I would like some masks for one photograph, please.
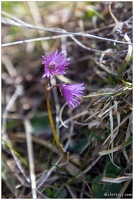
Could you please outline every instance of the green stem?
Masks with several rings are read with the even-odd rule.
[[[60,151],[64,156],[65,157],[66,157],[66,153],[65,153],[59,140],[57,136],[55,126],[53,120],[51,109],[49,98],[50,88],[48,87],[49,79],[48,79],[46,83],[46,95],[47,107],[49,119],[53,134],[55,140],[58,147]]]

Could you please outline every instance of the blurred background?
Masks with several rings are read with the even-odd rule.
[[[2,148],[2,198],[32,198],[31,191],[31,186],[26,177],[30,176],[28,153],[27,149],[28,141],[26,136],[27,126],[30,130],[31,138],[33,145],[33,155],[36,181],[37,185],[42,184],[38,189],[37,194],[37,198],[117,198],[116,194],[120,194],[123,198],[127,197],[132,198],[131,170],[132,162],[131,136],[132,130],[131,122],[132,120],[132,89],[131,85],[132,81],[132,55],[124,71],[118,79],[119,72],[128,50],[128,45],[111,42],[110,39],[124,41],[124,34],[127,33],[132,43],[132,2],[113,2],[111,7],[114,15],[120,22],[127,24],[127,29],[123,28],[117,32],[117,27],[114,20],[111,16],[109,10],[110,1],[100,2],[55,2],[25,2],[13,2],[3,1],[2,4],[2,113]],[[42,56],[57,49],[60,51],[65,52],[70,59],[70,64],[65,76],[58,76],[52,80],[52,83],[59,83],[63,82],[74,83],[84,82],[86,88],[84,92],[84,97],[80,105],[75,110],[70,110],[65,104],[65,100],[56,87],[52,92],[50,98],[51,106],[54,119],[57,129],[57,133],[63,146],[69,153],[69,158],[73,162],[65,164],[62,160],[57,165],[43,184],[42,179],[44,173],[50,172],[51,167],[58,161],[60,154],[53,139],[52,131],[49,122],[46,105],[45,90],[45,79],[41,79],[45,68],[42,64]],[[78,36],[63,36],[62,30],[73,33],[82,32],[103,38],[98,40],[96,37]],[[115,147],[119,147],[113,152],[106,153],[102,156],[98,153]],[[121,177],[118,183],[110,183],[117,177]],[[39,31],[38,27],[48,29]],[[110,192],[115,195],[111,197]],[[30,28],[31,25],[36,28]],[[64,123],[68,128],[64,127]],[[120,145],[124,145],[122,149]]]

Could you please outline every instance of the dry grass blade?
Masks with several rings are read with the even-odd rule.
[[[121,198],[132,197],[132,112],[133,108],[132,99],[132,93],[133,89],[132,82],[133,78],[132,63],[132,38],[133,32],[132,25],[133,19],[132,2],[103,2],[85,2],[81,1],[75,2],[47,2],[43,1],[31,2],[6,2],[2,1],[2,8],[2,91],[2,108],[3,112],[2,125],[2,152],[3,156],[2,169],[2,198],[37,198],[41,199],[90,198]],[[79,106],[70,110],[64,97],[58,87],[62,84],[84,83],[83,96]],[[61,73],[55,69],[62,67],[62,55],[55,66],[51,68],[49,64],[50,59],[46,62],[45,58],[42,59],[42,55],[46,56],[57,50],[65,55],[69,60],[69,66],[66,66],[65,74],[55,74],[53,79],[50,78],[47,82],[50,94],[48,102],[48,93],[45,92],[46,77],[42,79],[43,72],[45,73],[47,68],[53,73]],[[55,137],[63,147],[63,151],[67,152],[65,158],[61,154],[57,147]],[[71,93],[73,98],[79,88],[75,88]],[[56,127],[54,135],[50,126]],[[47,106],[51,108],[48,117]],[[71,95],[67,92],[69,99]],[[49,118],[51,114],[51,124]]]
[[[128,45],[128,50],[124,60],[121,66],[118,76],[118,78],[120,78],[124,72],[126,68],[128,63],[129,63],[132,53],[132,46],[130,45]],[[123,28],[125,29],[127,25],[126,23],[122,24],[123,23],[119,23],[119,22],[115,16],[113,14],[111,10],[111,4],[113,3],[110,3],[109,6],[109,10],[111,15],[114,20],[117,27],[117,29],[122,30]],[[126,42],[127,41],[129,43],[131,43],[131,41],[128,35],[127,34],[127,30],[124,34],[124,38]]]
[[[104,177],[100,180],[104,182],[117,183],[121,183],[132,179],[132,175],[131,177],[127,176],[129,177],[125,176],[123,176],[116,178]]]
[[[118,146],[111,149],[106,150],[99,152],[100,156],[101,156],[115,152],[124,148],[132,143],[132,138],[129,138],[126,142]]]
[[[26,137],[27,145],[28,153],[29,161],[30,177],[30,181],[31,179],[30,184],[31,182],[32,196],[33,198],[37,198],[36,191],[36,179],[34,169],[35,169],[34,164],[34,158],[33,147],[32,142],[31,131],[32,133],[31,125],[29,121],[30,120],[24,120],[24,124],[26,131]]]

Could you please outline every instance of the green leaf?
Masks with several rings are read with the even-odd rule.
[[[118,168],[114,165],[112,164],[114,163],[109,162],[106,166],[105,171],[107,177],[107,174],[111,173],[109,174],[115,174],[117,176],[122,172],[124,168],[122,167]]]
[[[35,117],[31,119],[32,130],[34,135],[36,135],[44,130],[47,125],[49,125],[49,120],[48,116],[42,116],[38,117],[38,112]]]
[[[67,193],[66,189],[62,189],[58,191],[60,192],[59,193],[56,198],[61,198],[59,199],[63,198],[66,198],[67,194]]]
[[[84,139],[80,138],[79,140],[74,141],[72,147],[70,144],[69,149],[70,150],[77,153],[81,152],[81,151],[87,142],[87,138],[82,138]]]
[[[45,190],[45,194],[50,198],[54,198],[54,194],[51,188],[46,188]]]
[[[92,182],[91,181],[92,176],[89,174],[87,174],[85,178],[88,183]]]
[[[15,119],[8,119],[7,121],[6,128],[7,130],[11,130],[11,129],[16,127],[19,123],[18,124],[19,121]]]
[[[116,196],[119,192],[122,186],[122,184],[109,183],[105,182],[105,183],[101,181],[102,175],[100,175],[95,178],[93,180],[92,186],[91,186],[94,198],[115,198],[118,196]],[[108,174],[109,178],[110,177],[116,178],[116,175],[112,174]]]

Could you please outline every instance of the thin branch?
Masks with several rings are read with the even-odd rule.
[[[64,35],[58,35],[56,36],[52,36],[37,38],[29,39],[25,40],[17,41],[9,43],[3,44],[0,46],[4,47],[14,45],[22,44],[32,42],[40,41],[44,40],[42,41],[47,40],[56,39],[64,37],[68,37]]]
[[[39,30],[51,32],[58,33],[66,35],[79,36],[83,37],[94,38],[100,40],[108,41],[110,42],[114,42],[114,44],[117,43],[131,45],[133,44],[131,43],[120,41],[118,41],[113,39],[105,38],[93,35],[87,33],[81,32],[73,33],[75,32],[69,32],[65,30],[57,28],[47,28],[37,27],[27,23],[19,19],[18,18],[11,15],[3,11],[2,10],[2,14],[3,14],[9,17],[15,21],[15,22],[17,21],[20,25],[18,26],[22,26],[26,28]]]

